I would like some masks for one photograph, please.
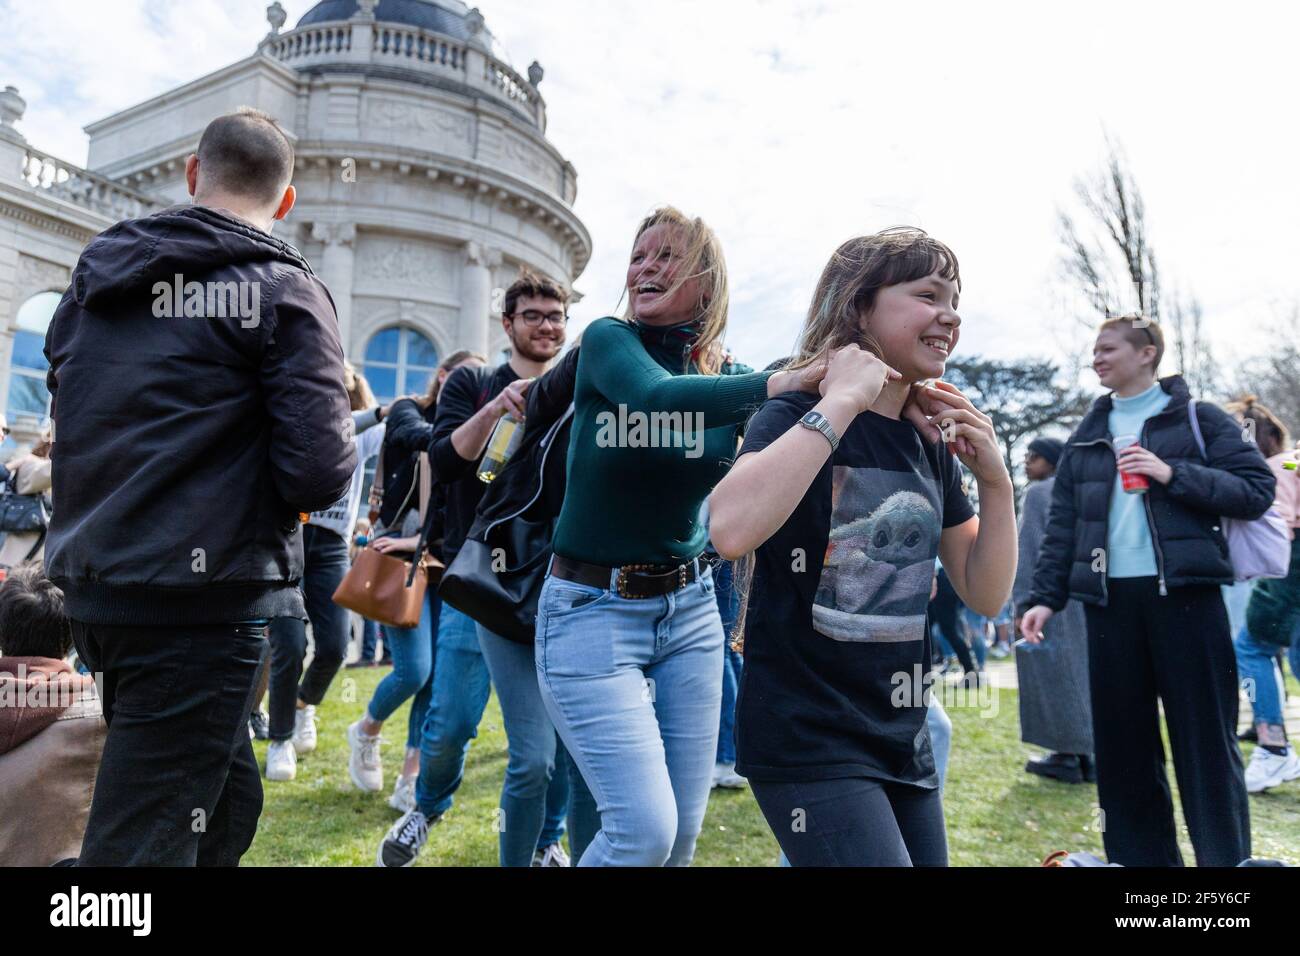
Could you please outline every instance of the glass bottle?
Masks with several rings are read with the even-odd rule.
[[[511,414],[507,413],[500,418],[489,439],[477,472],[478,479],[489,484],[499,475],[522,441],[523,429],[520,422]]]

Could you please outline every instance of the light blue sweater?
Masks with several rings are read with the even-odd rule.
[[[1158,569],[1145,509],[1144,494],[1124,493],[1120,476],[1117,470],[1109,507],[1107,533],[1107,575],[1113,578],[1127,578],[1157,575]],[[1142,424],[1167,406],[1171,397],[1157,382],[1140,394],[1127,398],[1112,395],[1112,409],[1108,418],[1109,433],[1113,437],[1129,434],[1140,435]]]

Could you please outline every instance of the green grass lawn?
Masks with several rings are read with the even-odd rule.
[[[949,708],[955,733],[945,798],[951,864],[959,866],[1033,866],[1057,848],[1103,853],[1094,785],[1068,786],[1025,774],[1024,759],[1040,751],[1020,743],[1016,692],[1003,690],[992,696]],[[403,755],[407,710],[405,705],[386,726],[383,750],[386,792],[366,795],[352,787],[346,769],[345,726],[359,715],[385,668],[344,670],[319,709],[319,750],[299,759],[297,779],[287,783],[265,783],[265,804],[256,840],[244,860],[245,865],[308,866],[373,865],[377,845],[397,815],[385,802]],[[494,866],[497,860],[497,834],[493,827],[506,759],[506,740],[494,695],[469,753],[464,781],[453,808],[433,830],[417,866]],[[773,866],[779,850],[749,791],[714,791],[698,846],[696,866]],[[1300,865],[1300,781],[1250,797],[1254,854]],[[259,761],[264,765],[266,742],[255,743]],[[1184,834],[1182,851],[1189,864],[1194,858]],[[1300,693],[1300,687],[1291,679],[1291,693]]]

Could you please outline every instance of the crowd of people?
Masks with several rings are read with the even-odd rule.
[[[299,757],[318,747],[318,708],[347,660],[355,616],[336,599],[362,548],[422,571],[426,549],[437,569],[410,626],[364,619],[360,666],[372,666],[378,646],[391,666],[345,728],[349,780],[401,814],[374,849],[378,866],[411,866],[453,803],[491,691],[499,701],[509,750],[498,804],[500,866],[689,865],[713,787],[748,787],[791,865],[946,866],[949,856],[943,801],[953,726],[930,685],[951,666],[979,687],[987,656],[1015,655],[1023,741],[1048,751],[1025,771],[1071,785],[1096,781],[1110,863],[1181,865],[1157,706],[1162,704],[1183,807],[1198,865],[1237,865],[1251,857],[1248,794],[1300,778],[1300,761],[1286,739],[1280,657],[1300,655],[1300,560],[1293,559],[1300,487],[1286,427],[1253,399],[1224,409],[1194,399],[1180,375],[1157,376],[1165,348],[1159,323],[1121,316],[1100,325],[1092,364],[1105,391],[1067,440],[1043,435],[1028,443],[1021,513],[992,418],[941,376],[960,339],[961,273],[955,251],[916,228],[895,228],[843,242],[823,269],[794,354],[757,372],[725,349],[730,295],[723,247],[706,222],[663,206],[635,227],[622,316],[598,319],[567,343],[569,290],[527,270],[505,292],[499,320],[509,343],[507,362],[460,350],[443,359],[424,393],[381,405],[343,353],[330,292],[294,248],[270,235],[294,204],[292,145],[269,116],[247,109],[214,120],[185,168],[193,204],[114,226],[87,247],[50,325],[46,348],[57,442],[17,464],[52,481],[52,516],[39,541],[18,538],[0,594],[0,690],[42,697],[24,710],[0,707],[0,862],[234,866],[253,842],[267,786],[294,779]],[[178,275],[258,287],[262,320],[155,318],[148,306],[154,282]],[[469,598],[463,582],[506,572],[525,587],[508,602]],[[1246,769],[1236,737],[1240,673],[1253,703],[1255,751]],[[384,773],[380,733],[408,705],[401,765]],[[1244,539],[1283,564],[1249,571]],[[519,430],[505,453],[494,436],[504,420]],[[479,466],[489,452],[500,468],[485,481]],[[260,767],[250,738],[270,740]],[[918,685],[899,700],[899,674]]]

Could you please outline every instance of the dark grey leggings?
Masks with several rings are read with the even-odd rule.
[[[779,783],[750,780],[751,790],[785,854],[793,866],[947,866],[946,836],[940,791],[862,778],[844,778],[811,782]]]

